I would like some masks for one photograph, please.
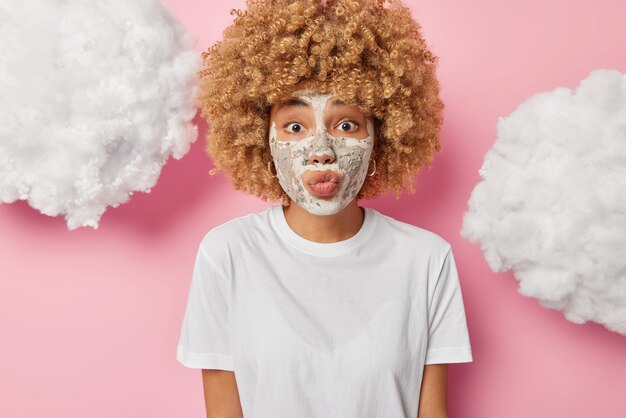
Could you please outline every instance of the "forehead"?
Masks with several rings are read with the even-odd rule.
[[[343,101],[335,96],[325,95],[317,93],[307,93],[306,94],[302,94],[285,98],[274,105],[276,110],[288,108],[300,108],[304,109],[313,107],[313,103],[312,99],[320,103],[326,103],[332,107],[349,106]]]
[[[313,110],[317,112],[324,110],[324,112],[343,111],[357,112],[368,118],[371,114],[370,111],[355,103],[349,100],[342,99],[329,90],[327,85],[320,85],[309,80],[301,80],[287,91],[283,91],[283,96],[276,101],[271,106],[271,115],[275,115],[279,110],[281,114],[285,112],[298,112],[305,111],[309,112]]]

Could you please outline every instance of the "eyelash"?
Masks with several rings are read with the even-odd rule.
[[[351,120],[343,120],[345,121],[341,121],[337,126],[339,126],[345,123],[350,123],[354,124],[355,127],[353,131],[356,130],[360,127],[360,124],[358,122]],[[348,131],[351,132],[353,132],[352,131]]]
[[[347,131],[347,132],[351,132],[358,129],[361,125],[359,123],[353,120],[344,120],[338,123],[337,126],[339,126],[345,123],[350,123],[354,124],[355,128],[351,131]],[[293,124],[295,124],[299,125],[303,127],[302,123],[292,121],[285,124],[283,127],[285,129],[290,133],[296,134],[300,132],[295,132],[289,131],[288,127]]]
[[[287,132],[295,134],[301,133],[299,132],[292,132],[288,130],[289,125],[296,124],[301,126],[304,127],[301,123],[297,122],[288,122],[282,127],[287,130]]]

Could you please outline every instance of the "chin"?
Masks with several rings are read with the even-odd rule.
[[[331,200],[322,199],[313,197],[307,202],[301,205],[306,211],[312,214],[322,216],[331,215],[335,214],[339,212],[343,209],[345,205],[342,205],[334,195]]]

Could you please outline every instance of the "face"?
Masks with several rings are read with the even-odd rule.
[[[289,98],[271,107],[269,142],[280,185],[294,202],[310,213],[317,215],[331,215],[339,212],[355,198],[364,183],[374,143],[373,119],[359,110],[356,106],[344,103],[334,96],[309,90],[297,90]]]

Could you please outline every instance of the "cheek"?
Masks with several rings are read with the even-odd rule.
[[[306,149],[287,145],[274,146],[272,152],[276,167],[276,168],[287,181],[291,181],[295,177],[299,177],[306,168],[305,157]]]
[[[281,172],[286,173],[293,170],[293,161],[291,149],[288,147],[275,147],[273,153],[274,160],[277,167]]]
[[[358,171],[362,164],[365,157],[368,152],[369,147],[355,146],[348,146],[344,145],[336,148],[336,158],[339,169],[345,172],[349,172]]]

